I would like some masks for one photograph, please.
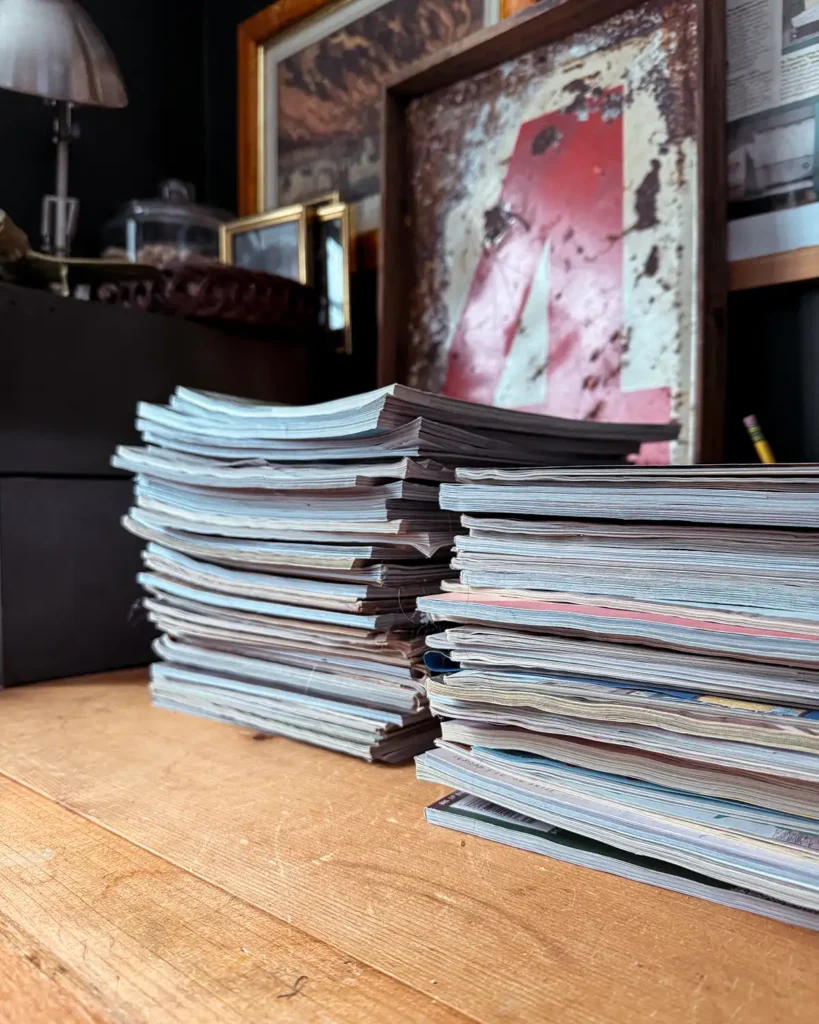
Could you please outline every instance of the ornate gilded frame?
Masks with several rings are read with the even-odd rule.
[[[352,0],[278,0],[238,26],[238,210],[244,217],[264,210],[264,47],[278,35],[312,18],[320,18],[330,10],[346,4]],[[500,0],[500,16],[505,17],[520,10],[522,0]]]

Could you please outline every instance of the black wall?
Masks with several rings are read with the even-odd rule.
[[[271,0],[204,0],[205,114],[207,126],[206,183],[208,199],[214,206],[236,211],[238,190],[237,177],[237,29],[239,24],[268,5]]]
[[[86,108],[77,112],[83,137],[72,146],[70,191],[81,203],[79,229],[74,248],[75,255],[99,255],[101,227],[125,200],[153,196],[161,179],[174,176],[194,183],[201,194],[205,186],[204,31],[203,3],[198,0],[80,0],[117,56],[131,100],[128,108],[119,112]],[[51,140],[51,112],[37,99],[0,91],[0,138],[3,142],[0,164],[0,204],[29,234],[33,244],[39,245],[40,201],[44,192],[53,192],[54,156]]]
[[[755,414],[779,462],[819,462],[819,288],[814,281],[734,293],[729,304],[729,346],[726,458],[733,462],[755,461],[755,455],[742,422],[746,415]]]

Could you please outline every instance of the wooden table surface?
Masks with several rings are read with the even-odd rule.
[[[202,1022],[348,1022],[552,1022],[556,1024],[817,1022],[819,1018],[819,935],[425,825],[422,808],[445,791],[416,781],[412,767],[383,767],[150,707],[143,672],[121,674],[0,692],[0,1021],[27,1024]]]

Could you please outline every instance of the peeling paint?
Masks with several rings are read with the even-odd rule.
[[[642,181],[635,194],[634,207],[637,218],[635,225],[636,230],[645,231],[658,225],[657,201],[660,190],[660,174],[661,162],[654,158],[651,162],[651,168]]]
[[[624,106],[624,98],[622,94],[618,93],[609,93],[602,108],[602,116],[604,120],[611,120],[617,118],[622,117]]]
[[[484,248],[490,248],[501,244],[514,225],[519,225],[526,231],[530,231],[530,226],[527,221],[507,204],[499,203],[484,212]]]
[[[538,133],[532,143],[532,153],[536,155],[541,155],[553,147],[559,145],[563,137],[562,133],[554,125],[549,127]]]
[[[660,265],[660,254],[658,246],[654,244],[644,265],[643,274],[646,277],[653,277],[658,273]]]
[[[408,110],[411,179],[412,263],[417,269],[410,300],[410,383],[439,392],[444,386],[453,338],[465,316],[483,316],[469,327],[482,349],[469,350],[459,363],[473,367],[488,359],[494,336],[526,297],[526,272],[540,246],[551,240],[553,277],[542,320],[571,316],[572,326],[560,319],[546,330],[547,353],[539,355],[531,339],[541,329],[532,311],[519,335],[526,344],[509,343],[503,360],[523,359],[504,371],[503,404],[514,404],[514,380],[522,381],[520,395],[537,408],[589,419],[622,418],[632,395],[666,392],[666,401],[684,420],[684,438],[673,454],[678,461],[687,459],[689,399],[678,409],[671,396],[693,391],[696,328],[696,196],[695,71],[698,43],[694,0],[648,0],[602,25],[410,103]],[[622,125],[624,148],[622,225],[611,224],[601,236],[558,213],[547,226],[532,205],[535,194],[549,196],[540,179],[532,178],[534,188],[506,194],[504,190],[521,127],[553,111],[570,120],[550,123],[527,138],[540,176],[571,150],[574,126]],[[586,184],[591,223],[596,191],[605,192],[609,167],[596,159],[599,184]],[[613,253],[622,253],[622,283],[608,281]],[[621,328],[607,330],[616,301],[622,304]],[[549,381],[574,379],[575,398]],[[489,257],[496,264],[491,276],[481,269]]]
[[[605,408],[605,403],[601,400],[596,403],[588,413],[583,417],[587,420],[598,420]]]

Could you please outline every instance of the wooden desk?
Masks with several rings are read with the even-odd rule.
[[[521,1021],[561,1024],[815,1022],[819,1016],[819,935],[427,826],[421,810],[443,790],[416,782],[412,768],[373,767],[338,755],[151,708],[141,672],[7,690],[0,694],[0,1021],[27,1024],[126,1022],[339,1022],[365,1024]]]

